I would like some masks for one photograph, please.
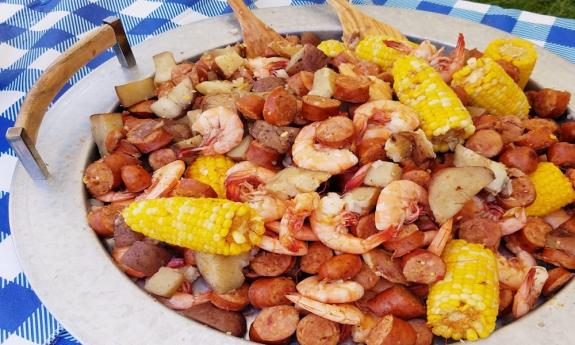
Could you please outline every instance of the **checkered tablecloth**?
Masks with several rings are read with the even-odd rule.
[[[104,18],[113,15],[120,16],[126,29],[130,43],[135,45],[149,37],[182,25],[209,17],[232,12],[224,0],[168,0],[164,1],[134,0],[0,0],[0,132],[4,133],[12,124],[26,93],[48,65],[87,31],[99,25]],[[0,344],[21,345],[46,344],[77,344],[76,340],[60,326],[36,297],[18,263],[10,232],[8,220],[8,202],[11,176],[17,161],[3,136],[0,140]],[[575,64],[575,20],[545,16],[517,10],[512,10],[460,0],[373,0],[375,4],[393,7],[409,8],[446,14],[489,25],[528,39]],[[322,3],[324,0],[259,0],[253,3],[253,7],[293,6]],[[60,94],[111,56],[112,52],[106,52],[81,69],[66,85]],[[353,3],[369,3],[361,0]]]

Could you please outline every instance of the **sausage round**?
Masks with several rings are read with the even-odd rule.
[[[498,155],[501,151],[503,147],[503,142],[500,134],[494,130],[480,130],[475,132],[472,136],[468,138],[465,144],[466,147],[476,152],[485,157],[490,158]]]
[[[433,253],[422,249],[417,249],[402,258],[403,273],[407,280],[415,283],[424,284],[431,284],[444,278],[446,271],[446,267],[445,263],[440,257]]]
[[[538,217],[528,216],[526,225],[521,229],[521,234],[524,240],[532,247],[536,248],[540,248],[545,246],[545,239],[547,234],[552,231],[552,227],[542,219]]]
[[[314,74],[308,71],[302,71],[289,77],[287,81],[287,89],[296,95],[301,97],[306,95],[311,90],[313,86]]]
[[[417,337],[415,332],[411,325],[405,321],[404,321],[399,318],[392,315],[387,315],[378,321],[369,334],[366,340],[366,345],[415,345]]]
[[[121,167],[128,165],[137,165],[141,162],[136,158],[130,155],[123,153],[119,152],[115,152],[103,158],[103,162],[111,169],[114,176],[114,188],[116,188],[120,185],[121,181]]]
[[[548,278],[543,287],[542,291],[543,295],[547,296],[551,295],[557,291],[566,284],[573,278],[574,274],[570,272],[562,267],[557,267],[548,271]]]
[[[536,151],[540,151],[548,148],[557,142],[557,138],[548,130],[544,128],[537,128],[539,129],[532,130],[520,136],[514,141],[517,145],[529,147]]]
[[[312,274],[317,274],[321,266],[334,255],[332,250],[320,242],[313,242],[308,249],[308,253],[301,258],[300,265],[301,270],[305,273]]]
[[[419,299],[413,295],[410,291],[403,287],[398,285],[394,285],[380,293],[368,302],[368,306],[372,312],[379,316],[389,315],[390,314],[405,319],[409,319],[424,316],[426,313],[426,309]]]
[[[502,234],[501,227],[498,222],[489,219],[477,217],[469,219],[460,224],[458,233],[458,237],[472,243],[478,243],[490,248],[496,248],[501,238]]]
[[[281,160],[280,159],[280,154],[275,150],[264,145],[256,140],[252,140],[250,143],[246,152],[246,159],[251,162],[255,164],[272,170],[276,169]]]
[[[511,195],[499,198],[499,203],[504,207],[508,209],[515,207],[525,207],[533,203],[536,197],[536,191],[534,186],[529,177],[525,176],[514,178],[511,179],[511,188],[512,190]]]
[[[393,283],[403,284],[407,284],[407,281],[403,273],[400,259],[394,258],[383,250],[375,249],[361,255],[364,260],[377,275],[386,279]]]
[[[183,315],[191,319],[202,323],[210,327],[237,337],[243,337],[246,331],[246,322],[245,318],[241,313],[237,312],[228,311],[218,308],[210,303],[203,303],[182,311],[181,312]]]
[[[575,143],[575,121],[568,121],[570,122],[565,122],[560,125],[560,135],[561,141],[573,143]]]
[[[353,227],[351,231],[354,236],[364,239],[377,232],[378,231],[375,225],[375,213],[371,213],[361,217],[355,227]]]
[[[121,177],[124,184],[129,192],[140,192],[150,186],[152,178],[150,173],[147,172],[144,168],[139,165],[126,165],[121,168]]]
[[[175,188],[173,189],[171,194],[174,196],[197,197],[217,198],[217,194],[212,187],[197,180],[192,178],[181,178],[178,182]]]
[[[248,293],[249,289],[249,285],[245,283],[239,288],[231,291],[224,294],[219,294],[215,292],[211,293],[209,298],[211,303],[217,307],[224,310],[231,311],[239,311],[245,308],[249,303]]]
[[[407,321],[411,327],[412,327],[416,334],[416,340],[414,345],[431,345],[433,341],[433,334],[427,325],[427,321],[420,319],[414,319]]]
[[[306,95],[302,97],[302,114],[304,118],[310,121],[322,121],[326,119],[331,116],[338,115],[341,103],[339,100],[315,95]]]
[[[309,314],[300,320],[297,327],[296,336],[300,345],[338,345],[340,333],[338,325],[334,322],[323,318],[313,314]]]
[[[550,248],[545,247],[541,253],[536,255],[537,258],[543,261],[550,263],[554,265],[563,267],[570,270],[575,270],[575,256],[569,254],[561,250]]]
[[[551,232],[546,235],[545,246],[550,248],[557,249],[561,250],[571,255],[575,255],[575,236],[568,232],[559,229]]]
[[[321,43],[321,40],[315,33],[311,32],[304,32],[301,34],[301,38],[300,40],[302,45],[310,44],[314,46],[320,45],[318,44]]]
[[[248,294],[251,305],[257,308],[262,308],[280,305],[290,305],[291,303],[285,296],[285,295],[296,291],[296,284],[292,279],[285,277],[276,277],[274,278],[261,278],[254,281],[250,286]]]
[[[378,160],[386,160],[386,154],[385,147],[386,139],[380,138],[375,137],[375,138],[366,139],[362,139],[357,148],[357,157],[358,155],[360,165],[364,165],[371,162]]]
[[[425,243],[425,237],[424,233],[418,230],[417,226],[412,224],[402,227],[399,233],[393,238],[387,241],[382,244],[384,248],[388,251],[393,252],[393,257],[401,257],[407,254],[417,248],[423,247]]]
[[[575,167],[575,144],[572,144],[564,142],[559,142],[554,144],[548,149],[547,154],[548,161],[549,161],[560,167]]]
[[[524,128],[521,120],[516,116],[511,115],[509,116],[504,116],[497,119],[497,126],[502,138],[504,145],[513,142],[519,138],[524,132]]]
[[[293,121],[297,113],[297,98],[282,87],[277,87],[269,94],[265,102],[263,110],[263,116],[264,120],[271,124],[278,126],[287,126]]]
[[[472,117],[472,119],[477,131],[487,129],[495,129],[498,127],[499,121],[497,116],[488,114],[484,114],[486,115],[483,115]]]
[[[265,101],[262,97],[252,94],[248,94],[239,98],[235,104],[238,111],[245,117],[252,120],[258,120],[262,119],[262,115]]]
[[[505,150],[500,156],[499,161],[505,165],[510,168],[515,168],[520,170],[526,174],[530,174],[536,170],[538,162],[538,157],[536,152],[532,149],[528,147],[523,147],[512,147]]]
[[[164,148],[151,152],[148,157],[148,161],[150,166],[154,171],[178,159],[175,151],[170,148]]]
[[[87,214],[88,222],[90,226],[98,235],[108,237],[112,236],[114,233],[114,219],[124,207],[117,205],[106,205],[108,206],[95,207]]]
[[[87,166],[84,174],[83,181],[91,195],[95,196],[99,196],[107,193],[111,191],[115,186],[119,185],[119,181],[115,182],[115,177],[111,168],[102,161],[95,161]]]
[[[539,128],[544,128],[553,133],[556,133],[559,129],[559,125],[556,121],[548,119],[534,117],[534,118],[525,119],[523,122],[524,126],[526,130],[531,130]]]
[[[546,88],[536,91],[530,91],[526,93],[534,111],[538,116],[546,118],[556,118],[565,113],[570,99],[570,93],[566,91],[562,91]]]
[[[164,128],[160,128],[155,130],[145,137],[136,141],[131,141],[138,149],[141,153],[149,153],[153,151],[157,150],[171,143],[173,138]],[[131,137],[128,137],[129,142]]]
[[[291,306],[277,306],[263,309],[256,317],[250,327],[249,334],[250,340],[266,344],[283,344],[288,342],[290,338],[296,331],[299,321],[299,314],[295,307]]]
[[[316,139],[321,143],[327,146],[338,148],[343,147],[351,143],[354,133],[354,128],[352,120],[347,117],[341,116],[333,116],[321,122],[316,130]]]
[[[318,272],[319,278],[323,280],[349,280],[360,272],[362,263],[361,258],[357,255],[344,253],[331,258],[322,264]]]
[[[360,271],[358,272],[352,280],[353,280],[363,286],[364,290],[368,291],[375,287],[380,279],[366,263],[362,263]]]
[[[380,66],[372,62],[366,61],[361,61],[359,62],[353,66],[353,70],[356,74],[366,76],[376,76],[382,72],[382,70]]]
[[[369,101],[369,89],[371,82],[369,78],[362,76],[352,77],[354,76],[337,75],[335,79],[335,85],[333,97],[337,99],[351,103],[363,103]]]
[[[276,277],[281,275],[288,271],[293,265],[295,260],[293,256],[278,254],[265,251],[261,250],[250,262],[250,268],[256,275],[264,277]]]

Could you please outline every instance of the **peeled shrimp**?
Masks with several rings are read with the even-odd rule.
[[[512,310],[514,318],[519,318],[525,315],[531,310],[542,291],[544,285],[548,278],[548,271],[543,267],[539,266],[535,266],[530,268],[517,292],[514,297]]]
[[[324,303],[350,303],[359,300],[364,294],[364,289],[362,285],[354,281],[323,281],[317,276],[312,276],[303,280],[297,284],[296,288],[299,293],[305,297]]]
[[[165,305],[172,309],[179,310],[183,310],[188,309],[196,305],[206,303],[210,301],[210,293],[192,294],[181,292],[176,292],[173,296],[168,299],[162,299]]]
[[[205,155],[224,154],[231,150],[240,144],[243,138],[244,131],[242,122],[238,114],[234,110],[222,106],[218,106],[202,112],[192,126],[192,130],[199,132],[204,138],[203,144],[195,150],[201,150]]]
[[[252,208],[263,218],[264,222],[269,222],[281,219],[285,213],[287,206],[285,202],[260,188],[244,195],[241,201],[245,202]]]
[[[419,125],[419,116],[413,109],[397,101],[383,100],[376,100],[364,104],[358,107],[354,113],[353,121],[356,139],[356,143],[360,142],[364,137],[369,125],[379,127],[380,131],[387,131],[389,136],[393,133],[407,131],[414,131]],[[380,132],[379,137],[384,136]]]
[[[168,195],[177,185],[178,182],[184,173],[186,166],[182,160],[176,160],[154,171],[151,184],[141,195],[136,198],[136,200],[145,200],[154,199]]]
[[[308,247],[306,242],[297,240],[294,240],[295,252],[289,249],[282,245],[279,239],[270,236],[264,235],[258,245],[258,247],[267,251],[278,254],[294,256],[302,256],[308,254]]]
[[[341,324],[356,325],[360,324],[364,316],[360,309],[350,304],[328,304],[316,301],[298,294],[287,294],[285,297],[299,307],[307,311],[324,318]]]
[[[309,225],[303,224],[301,229],[294,233],[294,238],[302,241],[320,241]],[[266,229],[274,232],[279,234],[280,228],[280,221],[274,221],[273,222],[269,222],[265,224]]]
[[[315,192],[310,192],[308,193],[301,193],[295,196],[292,200],[288,201],[288,205],[286,213],[283,216],[280,223],[279,234],[280,242],[286,247],[293,251],[297,251],[297,248],[295,240],[295,235],[302,227],[305,220],[318,206],[320,198],[319,194]]]
[[[351,215],[344,210],[344,202],[337,193],[329,193],[321,199],[318,207],[311,215],[310,220],[312,229],[320,241],[328,247],[341,252],[355,254],[363,254],[378,246],[386,240],[390,238],[389,234],[385,232],[379,232],[364,239],[355,237],[347,232],[347,223]]]
[[[403,42],[391,41],[392,40],[387,40],[383,42],[389,47],[397,50],[404,53],[421,58],[427,61],[431,61],[443,55],[444,48],[437,49],[429,40],[425,40],[415,47],[412,46]]]
[[[248,161],[243,161],[234,165],[227,171],[224,183],[227,199],[235,201],[244,201],[246,193],[253,191],[253,189],[263,184],[265,184],[274,177],[276,173],[268,169],[256,165]]]
[[[333,175],[339,174],[358,163],[358,159],[349,149],[338,149],[329,147],[315,142],[316,131],[320,123],[315,122],[302,128],[296,138],[292,147],[292,159],[299,167],[311,170],[327,172]]]
[[[419,216],[421,209],[428,206],[428,202],[427,191],[419,185],[409,180],[396,180],[387,185],[381,192],[376,205],[375,218],[376,228],[384,232],[389,232],[389,238],[393,237],[403,224],[415,221]]]

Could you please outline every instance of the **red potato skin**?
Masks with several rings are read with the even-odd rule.
[[[265,101],[262,97],[255,95],[250,94],[241,97],[237,100],[235,104],[238,111],[245,117],[252,120],[261,120],[263,116],[263,110]]]
[[[102,161],[97,161],[88,165],[85,170],[84,174],[83,181],[91,195],[95,196],[99,196],[105,194],[109,192],[120,184],[120,180],[115,180],[116,177],[113,172],[111,168]]]
[[[280,155],[277,151],[271,148],[265,146],[256,140],[252,140],[246,152],[246,156],[247,160],[259,166],[270,169],[276,170],[281,160]]]
[[[425,306],[421,303],[419,299],[413,295],[410,291],[403,287],[398,285],[394,285],[378,294],[377,296],[368,302],[369,309],[375,314],[379,316],[389,315],[390,314],[403,319],[410,319],[425,316],[426,312]]]
[[[301,35],[301,44],[303,45],[310,44],[314,46],[320,45],[318,44],[321,43],[321,40],[315,33],[311,32],[303,32]]]
[[[415,345],[431,345],[433,341],[433,334],[427,325],[426,321],[422,319],[414,319],[407,321],[411,327],[412,327],[416,334],[416,338]]]
[[[293,256],[278,254],[265,251],[260,251],[250,262],[250,268],[256,275],[264,277],[276,277],[281,275],[285,273],[292,267],[295,262],[295,260]]]
[[[553,163],[558,166],[566,168],[567,167],[575,167],[575,144],[572,144],[564,142],[559,142],[554,144],[548,149],[547,154],[548,161]]]
[[[499,161],[504,164],[509,168],[515,168],[520,170],[526,174],[531,174],[536,170],[538,162],[538,157],[536,152],[532,149],[528,147],[510,147],[505,150],[500,156]]]
[[[131,268],[122,263],[122,258],[128,250],[131,247],[122,247],[116,246],[112,251],[111,255],[115,262],[118,267],[119,268],[128,275],[132,277],[138,278],[142,278],[146,276],[144,273]]]
[[[248,296],[249,286],[246,282],[240,288],[229,292],[224,294],[218,294],[214,292],[211,293],[209,298],[211,303],[217,307],[224,310],[231,311],[240,311],[249,305],[249,300]]]
[[[292,279],[285,277],[276,277],[274,278],[261,278],[256,280],[250,285],[248,295],[251,305],[257,308],[263,308],[281,305],[290,305],[291,303],[284,295],[295,292],[296,292],[296,284]]]
[[[114,245],[118,247],[127,247],[131,246],[134,242],[143,240],[145,238],[143,234],[133,231],[125,222],[121,214],[118,212],[114,218],[113,225]]]
[[[130,268],[143,273],[146,276],[150,276],[157,272],[159,268],[165,265],[169,262],[171,255],[164,249],[152,244],[142,241],[135,241],[121,258],[121,263]]]
[[[366,345],[416,345],[417,336],[412,326],[408,323],[399,318],[392,315],[387,315],[378,321],[378,322],[371,330],[366,340]]]
[[[170,148],[164,148],[151,152],[148,157],[148,161],[151,167],[154,171],[178,159],[175,151]]]
[[[300,320],[297,327],[296,334],[297,339],[300,345],[337,345],[340,338],[340,328],[337,323],[331,321],[313,314],[308,314]]]
[[[181,312],[183,315],[191,319],[205,324],[210,327],[225,333],[228,333],[236,337],[243,337],[246,332],[246,321],[244,316],[238,312],[226,311],[215,306],[210,303],[203,303]]]
[[[357,275],[361,269],[362,262],[360,257],[356,255],[344,253],[331,258],[321,265],[318,274],[319,278],[323,280],[347,280],[351,279]]]
[[[334,98],[343,101],[351,103],[366,103],[369,99],[369,88],[371,81],[366,77],[354,77],[341,75],[337,75],[335,81]]]
[[[548,271],[548,278],[543,287],[542,291],[543,295],[547,296],[551,295],[557,291],[566,284],[573,278],[574,274],[570,272],[562,267],[557,267]]]
[[[301,258],[300,265],[301,270],[305,273],[312,274],[317,274],[321,266],[334,255],[332,250],[320,242],[313,242],[308,249],[308,253]]]
[[[116,205],[106,205],[108,206],[93,207],[91,211],[87,214],[88,223],[93,230],[99,235],[105,237],[109,237],[114,235],[114,219],[124,207]]]
[[[424,284],[431,284],[443,279],[446,273],[446,266],[444,261],[437,255],[426,250],[420,249],[415,249],[415,250],[403,257],[402,262],[403,273],[407,280],[415,283]]]
[[[278,87],[283,87],[286,83],[284,79],[278,77],[272,76],[268,77],[261,78],[255,81],[252,87],[252,92],[269,92]]]
[[[263,112],[263,117],[266,122],[278,126],[288,126],[294,119],[297,113],[297,98],[282,87],[277,87],[270,93],[265,101]]]
[[[149,187],[152,179],[151,174],[147,172],[144,168],[139,165],[126,165],[121,168],[121,177],[124,184],[129,192],[140,192]]]
[[[265,344],[277,345],[288,343],[292,335],[296,332],[299,321],[299,315],[294,306],[277,306],[263,309],[256,317],[256,318],[250,327],[249,334],[250,340]]]

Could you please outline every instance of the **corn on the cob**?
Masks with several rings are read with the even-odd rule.
[[[534,202],[526,208],[526,214],[533,216],[544,216],[550,213],[558,210],[575,200],[575,192],[570,181],[555,164],[548,162],[542,162],[538,164],[536,171],[529,176],[536,190],[536,198]]]
[[[419,114],[421,126],[427,137],[434,144],[434,150],[444,152],[454,148],[458,144],[474,133],[475,129],[470,115],[453,90],[442,80],[441,75],[423,60],[413,56],[404,56],[396,61],[391,72],[394,78],[394,89],[400,101],[416,110]]]
[[[121,212],[126,223],[130,228],[151,238],[175,245],[206,253],[225,255],[236,255],[250,250],[252,246],[258,244],[264,231],[263,219],[248,205],[223,199],[207,198],[174,197],[139,201],[132,203]]]
[[[489,336],[494,330],[498,312],[499,298],[499,285],[496,258],[493,252],[478,244],[469,243],[463,240],[452,240],[447,245],[442,256],[447,266],[447,271],[444,279],[436,283],[431,287],[427,302],[427,320],[434,334],[446,338],[475,340]]]
[[[343,52],[346,50],[345,46],[342,42],[335,40],[325,40],[321,42],[320,43],[317,47],[320,50],[326,55],[330,57],[334,57]]]
[[[212,187],[217,194],[219,198],[225,198],[226,194],[224,184],[225,177],[227,170],[233,166],[234,162],[226,156],[220,155],[216,155],[212,156],[200,156],[190,165],[186,172],[186,177],[195,179]]]
[[[505,60],[510,62],[519,69],[520,76],[518,84],[523,90],[528,81],[537,59],[537,53],[532,42],[518,38],[510,38],[508,39],[497,39],[490,42],[484,52],[484,56],[491,58],[494,60]]]
[[[496,61],[490,58],[485,57],[478,59],[472,58],[468,60],[468,64],[453,75],[452,86],[458,86],[463,88],[468,95],[471,105],[487,109],[487,113],[500,116],[509,115],[514,115],[525,119],[528,115],[530,107],[526,96],[521,89]]]
[[[405,53],[393,48],[387,46],[384,41],[388,40],[389,41],[401,42],[413,47],[418,46],[413,43],[408,41],[400,41],[396,39],[381,35],[375,35],[371,36],[367,36],[359,42],[355,50],[355,53],[358,58],[375,63],[382,67],[386,71],[391,70],[395,61],[405,55]]]

